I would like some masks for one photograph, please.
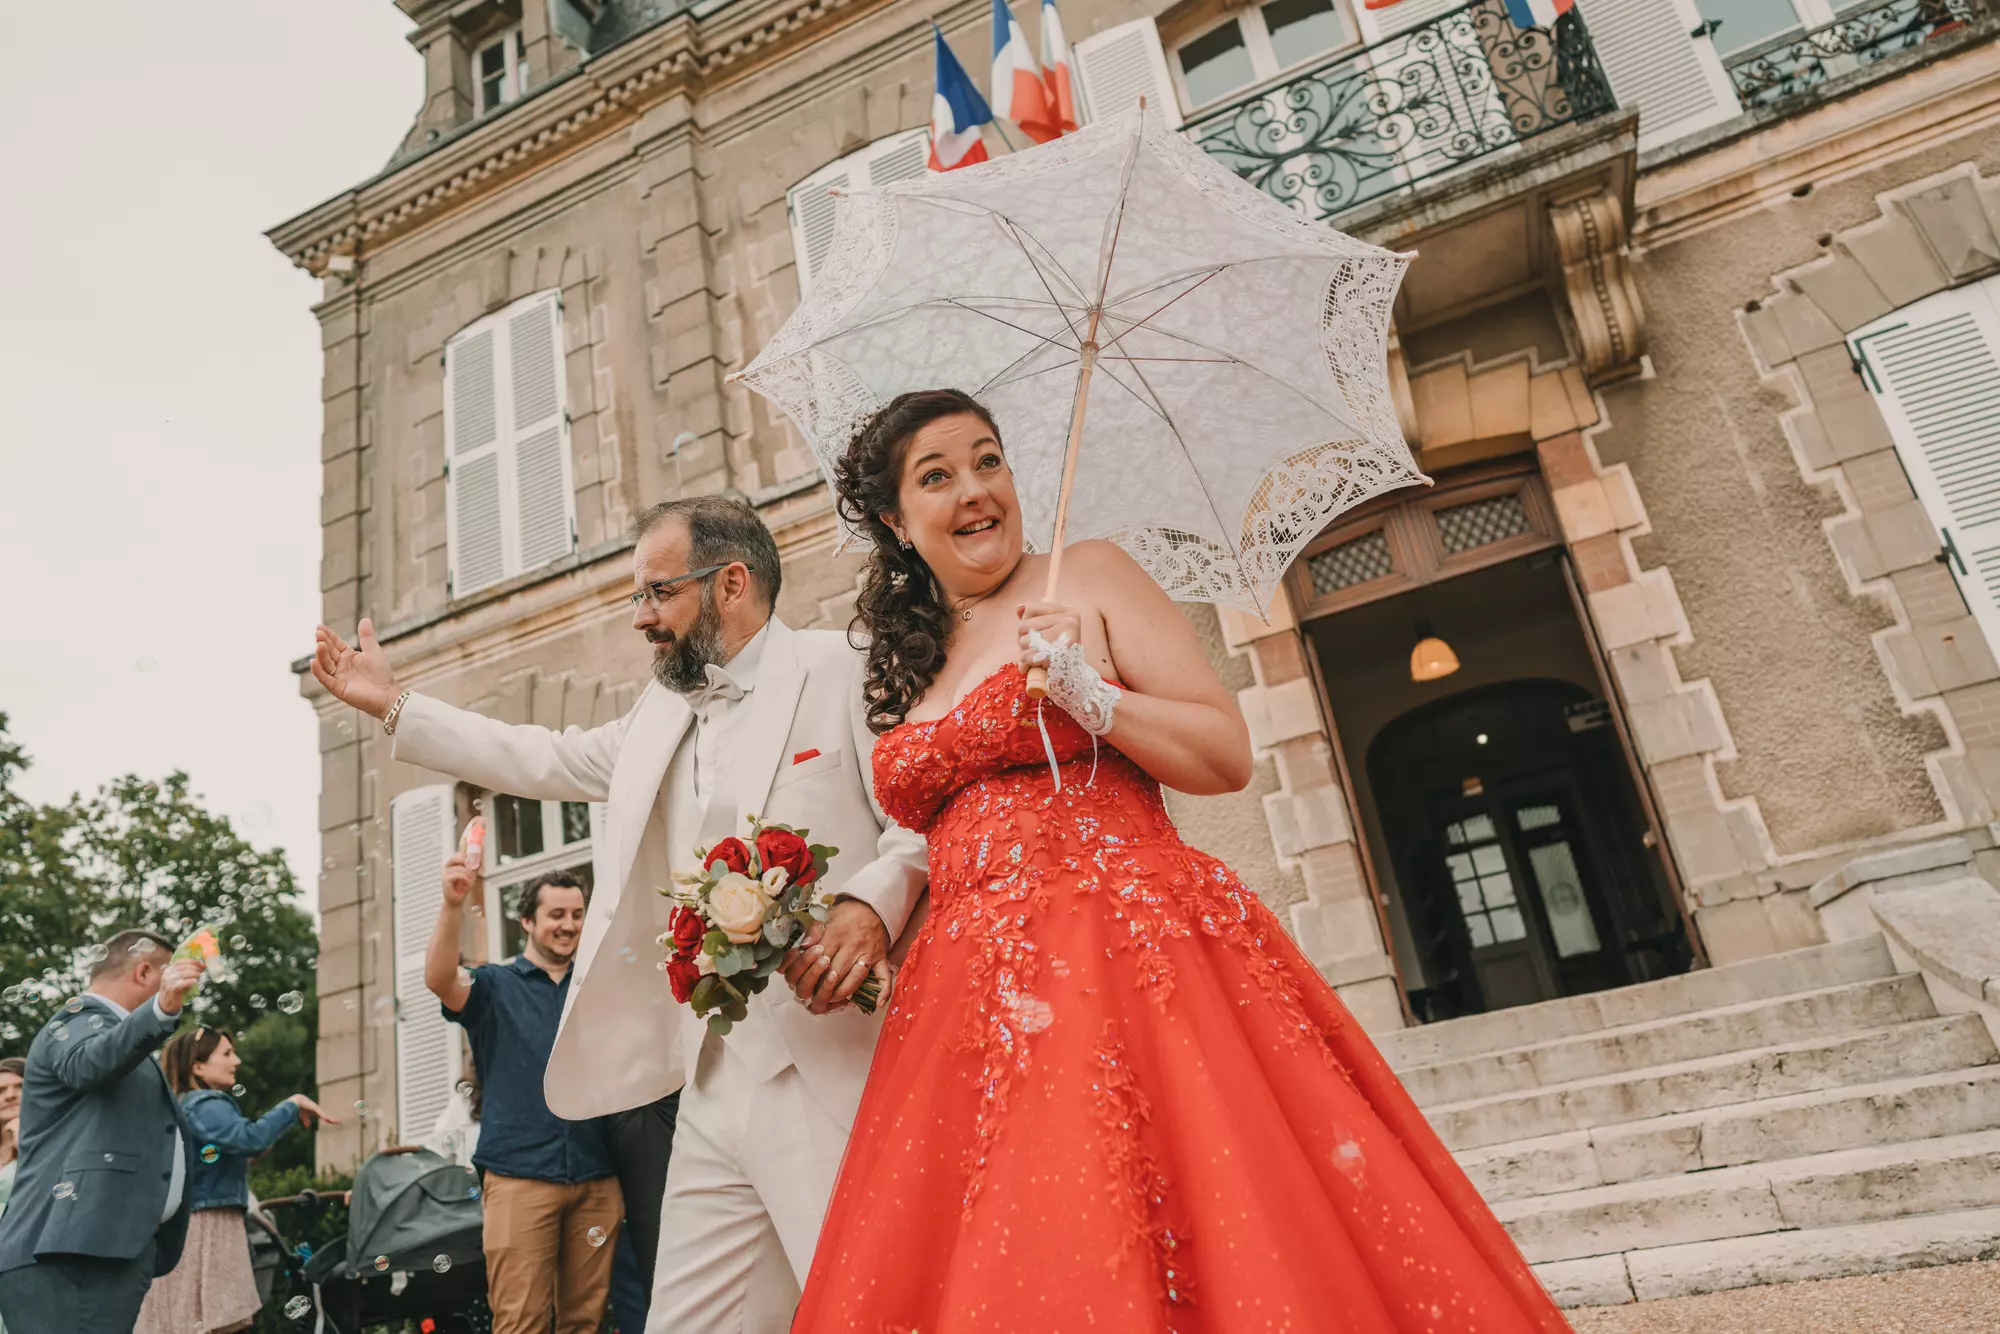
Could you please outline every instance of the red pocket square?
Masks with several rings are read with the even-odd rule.
[[[797,765],[819,757],[821,752],[815,748],[795,753],[792,758],[792,764]]]

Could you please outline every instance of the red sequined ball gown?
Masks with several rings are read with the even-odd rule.
[[[931,910],[900,976],[793,1331],[943,1334],[1337,1331],[1347,1334],[1542,1334],[1569,1329],[1514,1247],[1361,1030],[1262,903],[1226,866],[1182,843],[1154,781],[1117,751],[1102,747],[1092,779],[1092,739],[1052,703],[1041,709],[1062,768],[1057,792],[1022,673],[1009,666],[979,685],[942,720],[901,725],[879,739],[874,759],[877,797],[898,821],[929,836]]]

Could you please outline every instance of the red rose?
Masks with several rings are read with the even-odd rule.
[[[763,868],[767,871],[775,867],[783,867],[787,873],[788,884],[810,884],[816,877],[813,857],[807,842],[794,831],[777,828],[766,828],[759,831],[756,837],[757,852]]]
[[[703,866],[703,870],[717,861],[723,862],[729,870],[744,874],[751,874],[752,857],[749,847],[739,838],[729,837],[723,839],[710,849]]]
[[[690,1000],[696,985],[702,975],[692,958],[675,957],[667,961],[666,970],[676,1002],[686,1003]]]
[[[678,954],[684,957],[691,957],[698,951],[708,928],[706,923],[698,913],[686,906],[677,906],[670,918],[670,928],[671,938]]]

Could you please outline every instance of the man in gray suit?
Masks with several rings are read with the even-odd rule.
[[[87,993],[67,1003],[34,1039],[27,1059],[22,1098],[17,1178],[8,1209],[0,1221],[0,1316],[10,1334],[130,1334],[153,1278],[174,1268],[188,1229],[187,1182],[194,1150],[185,1121],[157,1063],[148,1058],[177,1027],[184,1000],[203,972],[200,961],[171,961],[172,945],[154,933],[127,930],[105,942],[105,956],[94,964]]]

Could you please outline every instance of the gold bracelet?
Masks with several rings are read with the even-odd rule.
[[[393,736],[399,715],[406,703],[414,692],[406,689],[395,701],[384,716],[382,722],[382,730],[385,736]]]

